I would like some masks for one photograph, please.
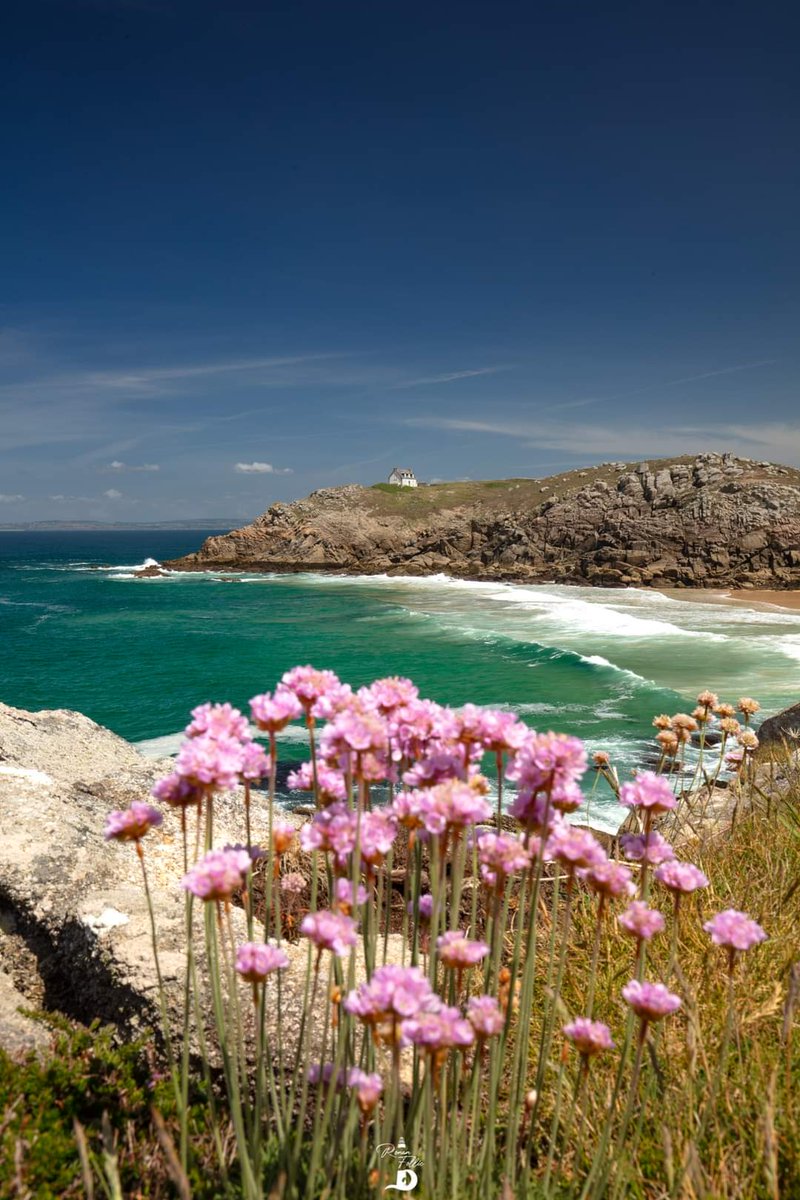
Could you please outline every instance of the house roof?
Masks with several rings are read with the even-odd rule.
[[[414,473],[410,468],[393,467],[391,474],[412,475],[413,477]]]

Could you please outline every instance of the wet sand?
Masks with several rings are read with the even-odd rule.
[[[790,590],[766,590],[754,589],[722,590],[686,588],[658,589],[671,598],[699,603],[729,603],[756,609],[777,607],[789,611],[800,612],[800,589]]]

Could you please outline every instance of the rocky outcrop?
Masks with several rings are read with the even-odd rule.
[[[417,575],[445,572],[456,577],[568,582],[603,586],[800,587],[800,471],[726,454],[706,454],[696,457],[635,464],[611,463],[546,479],[439,485],[415,489],[362,488],[354,485],[318,491],[293,504],[275,504],[249,526],[207,540],[197,553],[163,565],[180,570],[328,571],[346,573]]]
[[[759,751],[762,756],[771,749],[784,747],[792,751],[797,751],[800,747],[800,702],[764,720],[758,729],[759,745]]]

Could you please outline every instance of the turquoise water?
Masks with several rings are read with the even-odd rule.
[[[285,669],[301,661],[330,667],[355,686],[394,672],[411,676],[424,694],[456,706],[467,701],[511,707],[534,727],[568,731],[586,738],[592,749],[608,748],[625,769],[641,763],[653,713],[690,707],[698,690],[707,686],[734,700],[743,693],[757,696],[768,713],[796,701],[800,670],[800,613],[677,600],[647,591],[463,583],[449,580],[203,574],[139,580],[129,570],[149,557],[163,560],[195,549],[205,535],[197,532],[117,532],[113,533],[0,533],[0,700],[23,708],[75,707],[153,753],[172,750],[190,708],[200,701],[229,699],[242,707],[253,693],[270,688]],[[300,754],[300,745],[284,747],[288,757]]]

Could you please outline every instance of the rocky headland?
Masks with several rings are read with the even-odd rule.
[[[162,565],[176,570],[321,571],[358,574],[423,575],[441,572],[460,578],[584,584],[607,586],[793,588],[800,587],[800,470],[724,453],[636,463],[614,462],[546,478],[436,484],[407,489],[385,485],[328,487],[294,503],[276,503],[248,526],[208,538],[198,552]]]

